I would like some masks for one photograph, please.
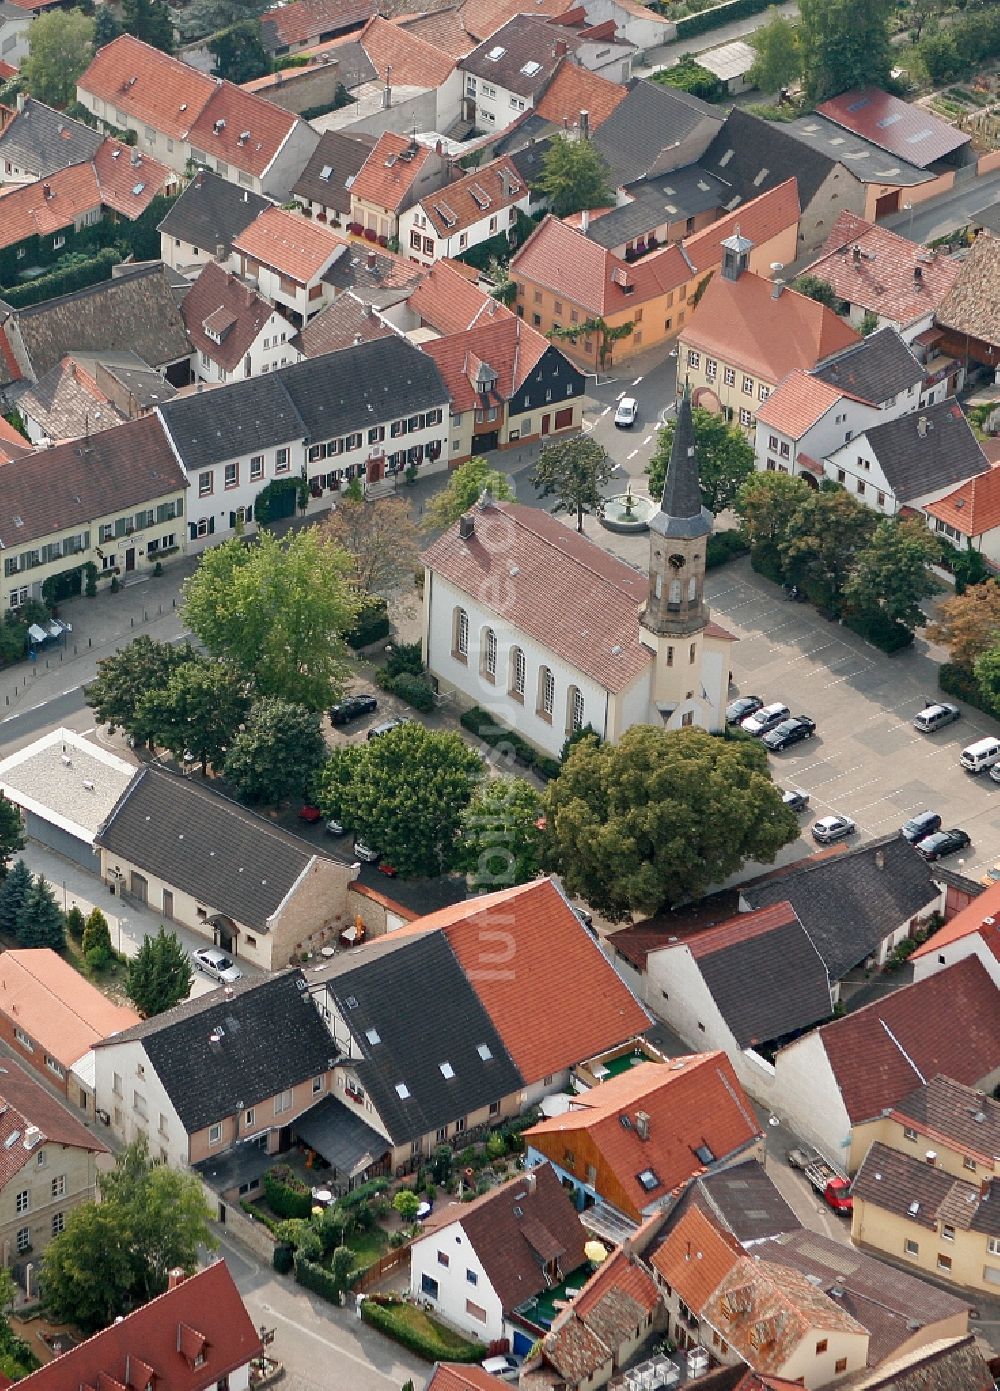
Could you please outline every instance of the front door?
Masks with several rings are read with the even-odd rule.
[[[369,457],[367,469],[367,480],[369,484],[375,484],[381,481],[384,476],[385,464],[385,456],[383,455]]]
[[[129,547],[125,553],[125,568],[126,572],[132,572],[135,568],[135,547]]]
[[[132,870],[130,877],[130,895],[144,905],[148,900],[148,886],[146,878]]]
[[[171,890],[164,889],[162,895],[162,908],[163,916],[169,920],[173,919],[173,895]]]
[[[542,415],[541,428],[541,435],[544,436],[550,434],[550,414],[547,413]]]
[[[215,941],[217,946],[225,952],[231,955],[235,955],[235,937],[233,931],[223,922],[217,921],[215,925]]]

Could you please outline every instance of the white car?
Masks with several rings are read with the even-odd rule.
[[[619,428],[631,428],[637,419],[638,411],[638,404],[634,397],[625,396],[621,399],[616,410],[614,421],[615,426]]]
[[[518,1381],[520,1369],[520,1360],[509,1353],[489,1357],[480,1364],[487,1374],[504,1381]]]
[[[196,966],[220,983],[228,985],[234,984],[242,978],[242,972],[224,952],[214,947],[194,950],[192,956]]]
[[[836,814],[822,818],[814,823],[811,829],[812,836],[819,844],[828,844],[853,834],[857,828],[855,822],[849,816]]]
[[[744,718],[741,722],[741,728],[748,733],[759,737],[771,730],[788,718],[790,713],[788,707],[781,703],[772,703],[763,707]]]
[[[368,863],[376,863],[380,858],[380,852],[372,848],[361,840],[356,838],[354,842],[354,853],[360,859]]]

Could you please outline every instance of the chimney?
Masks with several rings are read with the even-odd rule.
[[[648,1113],[641,1111],[635,1113],[635,1129],[640,1140],[646,1141],[649,1137],[649,1127],[650,1119]]]
[[[141,155],[136,147],[132,147],[130,162],[133,167],[138,167],[141,162]]]
[[[470,540],[473,536],[475,531],[475,523],[474,516],[470,513],[464,513],[459,520],[459,538],[466,541]]]
[[[537,1184],[537,1177],[534,1170],[527,1170],[525,1176],[525,1182],[528,1194],[535,1195]]]
[[[435,143],[435,153],[440,157],[443,153],[443,144],[442,140],[438,139]]]
[[[773,282],[771,296],[772,300],[776,300],[780,298],[784,287],[785,282],[781,279],[776,277]]]
[[[361,334],[356,334],[353,341],[355,346],[360,345],[363,341]]]
[[[556,58],[564,57],[568,52],[568,46],[565,40],[558,39],[555,44],[553,56]]]
[[[581,215],[580,231],[585,235],[589,235],[590,211],[586,209],[583,209]]]
[[[918,418],[917,425],[917,434],[920,439],[926,438],[930,425],[927,417],[922,415]]]
[[[198,188],[202,187],[204,180],[204,173],[200,169],[194,180],[194,187]]]
[[[981,1181],[979,1198],[980,1202],[988,1202],[991,1196],[991,1191],[992,1179],[986,1178]]]
[[[931,1149],[925,1152],[925,1162],[931,1167],[935,1166],[937,1159],[937,1153]]]
[[[25,95],[23,91],[18,91],[16,95],[16,109],[18,113],[22,113],[24,111],[25,103]]]
[[[579,133],[582,140],[589,140],[589,111],[581,109],[579,113]]]
[[[168,1291],[175,1289],[184,1282],[187,1277],[183,1269],[179,1267],[175,1267],[168,1272]]]
[[[50,183],[43,183],[43,195],[46,200],[51,199],[53,195]]]
[[[387,110],[391,108],[392,94],[392,90],[390,85],[387,82],[383,89],[382,100],[383,109]]]
[[[916,285],[921,285],[923,281],[923,269],[921,265],[918,264],[913,267],[913,280]]]
[[[880,848],[876,852],[874,859],[876,867],[880,870],[884,869],[885,865],[885,857],[884,850]]]
[[[376,251],[372,250],[368,250],[367,255],[367,267],[370,271],[376,269],[378,260]]]

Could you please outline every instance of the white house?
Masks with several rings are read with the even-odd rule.
[[[473,247],[496,236],[509,234],[516,226],[518,210],[527,213],[532,193],[509,157],[503,157],[432,193],[426,194],[415,204],[398,214],[400,251],[410,259],[428,265],[443,257],[456,257]]]
[[[994,882],[987,889],[951,918],[929,939],[911,955],[915,983],[921,981],[969,957],[976,957],[1000,991],[1000,882]]]
[[[211,384],[266,374],[300,360],[301,354],[291,343],[296,327],[250,287],[214,262],[209,262],[182,301],[181,312],[195,352],[194,373],[198,380]]]
[[[266,209],[233,240],[230,266],[241,276],[253,282],[264,297],[301,326],[334,299],[333,287],[324,280],[324,275],[337,259],[348,252],[348,243],[324,226],[311,221],[302,214],[272,207]]]
[[[19,68],[28,54],[28,32],[30,25],[36,14],[30,10],[5,0],[0,0],[0,62],[14,68]]]

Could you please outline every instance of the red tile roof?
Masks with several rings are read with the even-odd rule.
[[[70,1387],[114,1388],[155,1386],[156,1391],[203,1391],[220,1383],[261,1353],[261,1340],[224,1260],[217,1261],[31,1374],[18,1383],[31,1391],[66,1391]]]
[[[935,502],[924,505],[923,510],[970,537],[982,536],[1000,526],[1000,462],[994,462],[990,470],[967,481],[953,493]]]
[[[496,306],[494,313],[511,314],[508,310],[465,276],[458,264],[445,259],[436,261],[407,299],[407,306],[419,316],[422,325],[429,325],[443,335],[460,333],[472,327],[490,312],[490,306]]]
[[[816,112],[836,124],[858,135],[910,164],[923,169],[969,142],[971,137],[929,111],[926,107],[908,103],[875,87],[846,91],[819,106]]]
[[[530,192],[510,157],[504,156],[421,198],[419,205],[441,237],[450,237],[528,198]],[[500,230],[506,230],[507,222],[505,218]]]
[[[697,1205],[691,1204],[651,1257],[651,1264],[667,1283],[671,1285],[694,1313],[698,1315],[710,1296],[743,1255],[743,1248],[736,1238],[716,1225]]]
[[[549,878],[447,907],[397,930],[397,934],[442,930],[519,1071],[530,1085],[645,1031],[650,1021]],[[518,970],[483,971],[484,951],[497,951],[498,933],[512,943]],[[552,962],[558,962],[558,990],[552,988]]]
[[[955,283],[961,268],[961,262],[932,252],[885,228],[868,222],[849,211],[842,210],[818,257],[803,273],[828,282],[839,297],[894,322],[903,329],[933,311]]]
[[[404,14],[394,17],[392,22],[405,29],[407,33],[419,37],[456,60],[467,55],[479,42],[465,29],[458,7],[451,7],[434,12],[423,14]]]
[[[337,252],[347,246],[346,241],[327,228],[310,220],[299,214],[275,207],[265,209],[233,242],[233,249],[303,285],[318,278],[333,260]]]
[[[485,364],[498,375],[495,390],[489,393],[490,402],[508,402],[522,387],[527,377],[552,345],[540,334],[517,317],[509,314],[490,313],[488,307],[475,326],[465,331],[421,344],[422,350],[435,360],[447,385],[453,411],[460,412],[476,409],[483,397],[474,384],[477,369]]]
[[[0,1101],[4,1109],[0,1113],[0,1190],[30,1162],[34,1162],[34,1153],[42,1141],[101,1154],[109,1153],[107,1146],[89,1131],[74,1114],[9,1056],[5,1056],[0,1071]],[[32,1127],[40,1131],[40,1139],[28,1133]]]
[[[0,1012],[22,1029],[42,1048],[67,1070],[96,1043],[140,1022],[140,1016],[129,1007],[113,1003],[52,950],[42,949],[10,949],[3,954],[3,967],[0,973]],[[4,470],[21,467],[15,463]]]
[[[383,79],[387,68],[391,68],[391,85],[438,89],[455,70],[456,59],[430,42],[376,15],[368,22],[360,33],[350,37],[360,42],[379,75]]]
[[[299,117],[260,97],[225,81],[216,89],[190,128],[188,137],[192,145],[213,157],[259,178],[269,168],[297,124]]]
[[[32,447],[29,441],[4,418],[0,415],[0,462],[8,462],[13,458],[30,451]]]
[[[306,42],[317,42],[326,34],[335,33],[361,23],[371,15],[376,8],[375,0],[296,0],[296,3],[281,5],[266,10],[261,21],[273,37],[274,47],[296,45]]]
[[[625,1294],[647,1313],[652,1313],[659,1305],[659,1293],[655,1282],[633,1254],[620,1248],[601,1264],[573,1302],[573,1310],[585,1320],[595,1309],[611,1290]]]
[[[796,915],[790,903],[783,901],[752,912],[738,914],[727,921],[685,938],[685,944],[693,956],[697,959],[725,950],[734,944],[752,940],[796,921]]]
[[[778,382],[795,369],[810,369],[825,358],[861,340],[860,335],[825,306],[786,287],[775,299],[771,282],[745,270],[735,282],[715,275],[679,336],[684,349],[694,348],[754,375],[765,382]]]
[[[14,67],[10,64],[3,60],[0,60],[0,79],[7,81],[8,79],[17,75],[18,69]]]
[[[570,1110],[543,1120],[525,1132],[526,1141],[557,1164],[565,1164],[565,1148],[574,1148],[571,1137],[586,1133],[620,1186],[629,1214],[637,1219],[647,1206],[658,1203],[707,1169],[708,1164],[742,1152],[762,1135],[759,1125],[726,1054],[719,1051],[674,1059],[669,1063],[642,1062],[573,1099]],[[641,1112],[649,1117],[648,1139],[641,1138],[634,1118]],[[645,1187],[639,1175],[651,1169],[655,1182]],[[713,1158],[703,1162],[695,1151],[705,1145]]]
[[[578,125],[581,110],[587,110],[591,131],[596,130],[612,113],[628,93],[626,88],[575,64],[563,63],[534,109],[545,119],[556,124]]]
[[[171,57],[128,34],[123,34],[100,49],[77,83],[81,89],[138,121],[143,121],[170,137],[184,138],[215,91],[216,81],[175,58]],[[114,111],[109,111],[109,119],[114,121]]]
[[[466,1364],[436,1363],[423,1391],[500,1391],[501,1383],[477,1364]]]
[[[721,264],[723,258],[722,241],[733,236],[737,231],[758,247],[790,227],[797,226],[800,212],[796,178],[790,178],[781,184],[743,205],[735,212],[728,214],[684,241],[684,250],[699,274]]]
[[[196,351],[205,353],[227,370],[235,368],[249,350],[275,311],[273,306],[242,281],[214,262],[209,262],[186,294],[181,306],[182,317]],[[221,344],[209,337],[205,325],[221,312],[225,320],[215,319],[211,326],[223,335]],[[292,336],[294,329],[286,320],[288,336]]]
[[[390,212],[398,211],[409,196],[419,173],[432,152],[426,147],[396,132],[384,132],[354,179],[351,191],[352,196]]]
[[[536,17],[546,17],[560,15],[567,7],[567,0],[465,0],[460,9],[461,18],[467,30],[480,41],[492,35],[517,14],[530,14]]]
[[[911,959],[918,960],[936,953],[944,947],[980,931],[983,926],[994,926],[994,921],[1000,914],[1000,882],[994,882],[987,887],[964,908],[957,913],[924,943],[913,952]]]
[[[108,138],[98,149],[93,160],[103,204],[132,221],[140,216],[156,196],[180,185],[177,174],[158,161],[112,138]]]
[[[424,563],[462,591],[476,597],[491,592],[506,594],[503,620],[527,633],[576,669],[584,671],[609,691],[623,691],[653,660],[653,652],[640,641],[639,610],[647,597],[648,579],[545,511],[509,503],[495,503],[475,512],[475,532],[469,540],[460,539],[457,525],[450,528],[424,552]]]
[[[13,246],[33,236],[47,236],[70,228],[87,213],[99,209],[102,201],[94,166],[89,162],[59,170],[49,178],[15,188],[0,199],[0,248]]]
[[[972,956],[820,1028],[819,1035],[852,1123],[872,1119],[913,1090],[924,1079],[940,1073],[971,1086],[996,1068],[1000,1052],[1000,993],[978,959]],[[778,1059],[791,1048],[803,1045],[795,1042],[779,1052]]]
[[[778,431],[794,440],[799,439],[842,399],[845,393],[801,368],[793,371],[780,382],[765,402],[760,405],[756,413],[758,422]]]

